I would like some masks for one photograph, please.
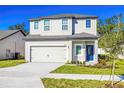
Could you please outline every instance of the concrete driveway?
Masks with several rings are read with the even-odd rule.
[[[40,77],[42,77],[46,75],[53,70],[64,64],[65,63],[27,63],[13,67],[5,68],[1,68],[0,71],[0,87],[9,88],[38,88],[43,87],[42,83],[40,79]]]

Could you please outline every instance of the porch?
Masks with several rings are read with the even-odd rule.
[[[86,41],[82,40],[84,41],[72,41],[72,61],[77,61],[86,62],[87,65],[92,65],[98,63],[98,56],[97,58],[98,54],[97,55],[98,47],[98,43],[97,45],[98,41],[96,40],[84,40]]]

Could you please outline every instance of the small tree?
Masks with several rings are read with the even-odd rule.
[[[109,55],[110,56],[113,58],[112,63],[112,80],[111,84],[113,88],[114,80],[115,64],[115,59],[118,58],[118,54],[124,53],[123,52],[123,48],[122,44],[124,41],[124,35],[123,37],[124,33],[123,28],[123,23],[121,22],[122,16],[121,14],[117,16],[114,16],[108,20],[106,20],[107,24],[105,26],[106,30],[104,34],[101,36],[100,40],[99,40],[101,44],[100,44],[102,47]],[[110,29],[111,28],[113,29]]]

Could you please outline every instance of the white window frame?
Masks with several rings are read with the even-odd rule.
[[[86,28],[89,29],[91,28],[91,19],[86,19]],[[87,20],[90,20],[90,27],[87,27]]]
[[[11,54],[11,50],[10,49],[6,49],[6,57],[8,57],[9,58]]]
[[[82,51],[82,47],[83,49],[82,44],[75,44],[75,56],[82,56],[82,52],[83,50]],[[81,48],[81,54],[77,54],[76,51],[77,53],[77,46],[80,46]]]
[[[38,30],[39,28],[39,22],[38,21],[34,21],[34,30]]]
[[[44,19],[43,23],[44,21],[44,31],[50,31],[50,19]],[[45,20],[49,21],[49,23],[47,24],[45,24]],[[49,27],[49,29],[47,30],[45,30],[45,27]]]
[[[66,18],[62,18],[62,31],[67,31],[68,30],[68,19]],[[63,26],[67,26],[67,28],[65,29],[63,29]],[[66,20],[67,22],[64,23],[64,20]]]

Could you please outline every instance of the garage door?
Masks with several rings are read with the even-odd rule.
[[[64,46],[58,46],[60,47],[56,46],[42,46],[38,47],[31,47],[31,62],[65,62],[66,58],[66,47]]]

